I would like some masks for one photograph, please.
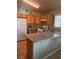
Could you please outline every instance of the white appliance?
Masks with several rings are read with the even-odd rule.
[[[42,28],[44,32],[48,31],[48,26],[42,26]]]
[[[17,38],[19,38],[25,34],[23,33],[27,33],[27,20],[23,18],[17,18]]]
[[[37,32],[43,32],[43,29],[37,28]]]

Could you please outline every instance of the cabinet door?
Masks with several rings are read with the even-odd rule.
[[[35,16],[33,14],[31,17],[31,20],[32,18],[31,23],[35,23]]]
[[[28,23],[35,23],[35,17],[33,15],[29,15],[28,18]]]
[[[35,16],[35,23],[38,24],[40,23],[40,16]]]
[[[51,14],[47,14],[45,15],[41,15],[40,19],[41,17],[41,21],[42,19],[46,19],[47,21],[47,25],[51,25],[53,21],[52,22],[53,19]]]
[[[52,23],[51,19],[51,15],[47,15],[47,24],[50,25],[51,25],[51,21]]]
[[[26,50],[27,46],[26,48],[27,44],[26,46],[26,41],[20,41],[22,42],[17,42],[17,54],[18,56],[22,56],[27,54],[27,48]]]

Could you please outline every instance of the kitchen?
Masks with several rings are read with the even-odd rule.
[[[17,59],[52,59],[48,57],[52,56],[51,55],[53,56],[56,52],[61,50],[61,23],[60,25],[61,21],[61,1],[59,0],[49,0],[51,1],[47,0],[17,0],[17,20],[18,24],[17,28],[18,26],[17,30],[18,34],[17,35]],[[61,57],[59,57],[59,59],[61,59]],[[56,56],[56,58],[53,58],[55,59],[57,58],[58,59]]]

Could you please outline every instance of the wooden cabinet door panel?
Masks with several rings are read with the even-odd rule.
[[[18,42],[17,45],[17,55],[22,55],[27,54],[27,48],[26,41],[20,41],[22,42]]]
[[[52,15],[48,14],[44,15],[41,15],[40,19],[41,18],[40,20],[45,19],[47,20],[47,25],[51,25],[52,23]]]
[[[40,23],[40,18],[41,20],[40,16],[35,16],[35,23],[38,24]]]
[[[35,17],[33,15],[29,15],[28,18],[28,23],[34,23],[35,21]]]

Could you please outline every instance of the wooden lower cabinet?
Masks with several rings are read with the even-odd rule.
[[[37,29],[27,29],[27,33],[36,33],[37,31]]]
[[[17,59],[27,59],[27,55],[25,54],[26,55],[21,55],[17,56]]]
[[[22,40],[24,41],[18,41],[17,44],[17,59],[26,59],[27,57],[27,45],[26,40]]]
[[[24,40],[18,41],[17,44],[17,59],[32,59],[33,57],[33,50],[32,52],[33,48],[33,44],[32,41],[28,40],[30,39],[26,39]]]
[[[31,41],[27,38],[27,59],[33,59],[33,42]]]

